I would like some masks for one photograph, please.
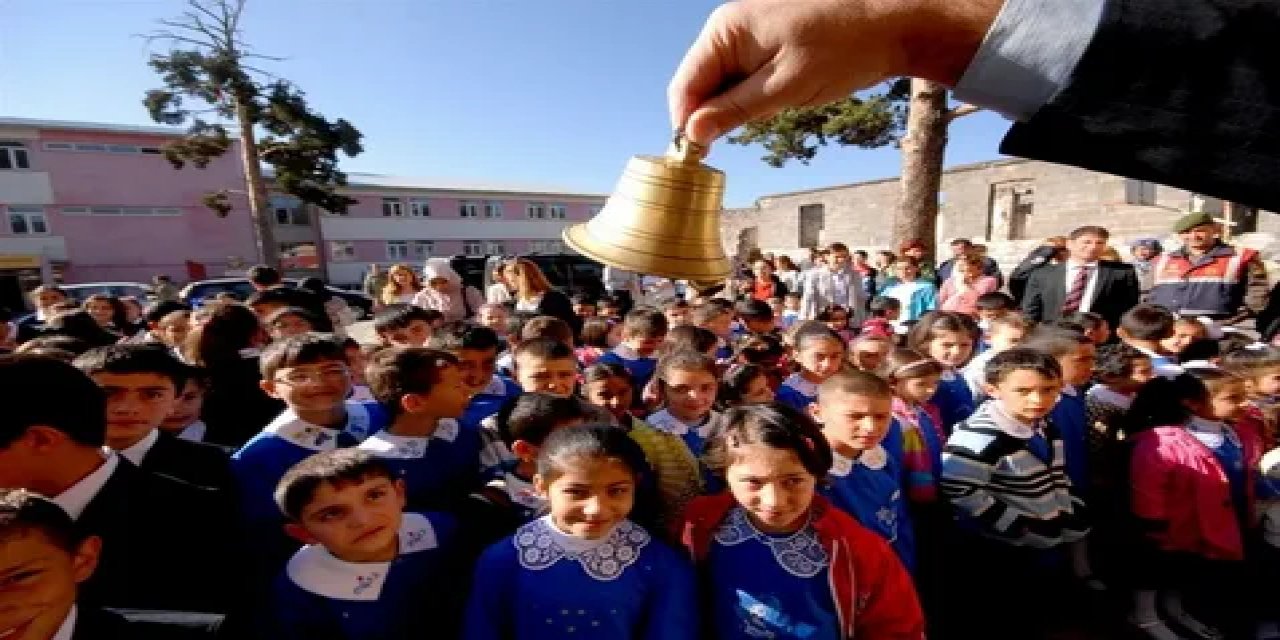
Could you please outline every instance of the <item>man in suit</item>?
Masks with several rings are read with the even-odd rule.
[[[170,477],[144,472],[118,454],[104,448],[106,425],[105,395],[89,377],[67,363],[47,358],[20,355],[0,357],[0,428],[0,488],[24,488],[50,497],[75,520],[80,530],[103,540],[97,571],[82,586],[80,599],[93,606],[216,612],[225,612],[229,596],[239,592],[230,582],[227,524],[232,522],[229,509],[216,492],[202,489]]]
[[[1093,312],[1103,317],[1114,330],[1121,315],[1138,303],[1141,293],[1136,273],[1131,265],[1119,262],[1100,260],[1110,238],[1107,229],[1095,226],[1084,226],[1074,230],[1069,234],[1067,243],[1068,257],[1066,261],[1036,270],[1028,281],[1022,302],[1022,309],[1027,316],[1036,322],[1051,322],[1077,312]]]
[[[975,245],[968,238],[956,238],[951,241],[950,246],[952,257],[941,263],[937,269],[937,273],[939,286],[951,277],[956,260],[976,250]],[[1003,285],[1003,275],[996,261],[988,256],[982,256],[982,275],[994,277],[998,283],[997,288]]]

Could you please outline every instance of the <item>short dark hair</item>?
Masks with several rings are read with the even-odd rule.
[[[373,322],[375,332],[381,335],[395,330],[406,329],[415,321],[421,321],[429,324],[442,316],[438,310],[433,314],[419,306],[410,304],[392,304],[385,307],[375,315]]]
[[[525,341],[541,338],[552,339],[571,346],[574,341],[573,328],[565,321],[557,317],[542,315],[528,320],[521,329],[520,340]]]
[[[282,283],[282,277],[279,271],[272,267],[264,265],[256,265],[249,270],[248,274],[248,278],[253,284],[264,287],[276,285]]]
[[[167,301],[159,301],[153,302],[146,307],[143,314],[143,318],[148,325],[157,323],[170,314],[175,312],[192,310],[189,306],[180,302],[169,300]]]
[[[15,352],[21,354],[54,350],[68,353],[72,356],[66,360],[69,362],[93,347],[83,339],[73,336],[61,334],[48,334],[35,337],[21,344]]]
[[[164,346],[153,344],[120,344],[92,349],[77,357],[73,363],[80,370],[90,376],[100,373],[117,374],[153,374],[166,378],[172,383],[175,394],[181,392],[190,374],[190,367],[181,362]]]
[[[971,240],[967,238],[955,238],[950,241],[949,246],[962,245],[971,247],[973,244]]]
[[[597,306],[602,307],[621,307],[622,305],[621,301],[617,296],[611,295],[602,295],[597,302]]]
[[[1109,379],[1116,379],[1127,378],[1132,374],[1134,360],[1149,359],[1148,355],[1124,343],[1114,343],[1101,346],[1098,350],[1094,372],[1104,383]]]
[[[837,373],[829,378],[820,385],[818,391],[818,401],[821,402],[823,397],[840,394],[857,395],[886,398],[892,398],[894,394],[893,389],[886,380],[869,372],[854,370],[845,370]]]
[[[673,328],[669,331],[663,348],[663,352],[679,349],[687,349],[703,353],[718,345],[719,339],[714,333],[707,329],[692,325],[682,325]]]
[[[733,450],[739,446],[755,444],[792,451],[809,473],[820,479],[825,477],[833,462],[832,450],[819,428],[810,416],[787,405],[776,403],[767,405],[747,405],[731,408],[723,414],[707,440],[703,461],[707,468],[722,477],[734,461]]]
[[[734,349],[734,355],[736,360],[757,364],[761,364],[768,361],[779,359],[786,354],[786,349],[781,340],[772,335],[766,334],[746,335],[736,342]]]
[[[1120,320],[1120,327],[1129,338],[1140,340],[1161,340],[1172,336],[1174,331],[1175,317],[1172,312],[1161,306],[1150,304],[1138,304],[1123,314]]]
[[[0,543],[33,531],[38,531],[57,547],[68,553],[74,553],[87,534],[81,527],[77,527],[74,521],[68,513],[50,499],[25,489],[17,488],[0,488]]]
[[[1092,344],[1092,340],[1080,332],[1053,326],[1041,326],[1036,329],[1025,343],[1020,346],[1045,353],[1055,358],[1072,353],[1081,345]]]
[[[595,306],[597,303],[596,299],[587,293],[577,293],[572,296],[571,301],[573,305],[588,305]]]
[[[738,302],[735,306],[735,311],[738,316],[745,320],[772,320],[774,316],[773,310],[767,302],[760,300],[749,299]]]
[[[355,448],[340,448],[314,454],[291,467],[278,482],[273,493],[275,503],[282,513],[292,521],[300,521],[302,513],[315,497],[320,488],[326,484],[335,487],[359,483],[371,478],[381,477],[393,481],[397,478],[384,462],[368,452]]]
[[[715,360],[703,353],[690,350],[676,350],[664,354],[659,360],[655,368],[654,378],[659,381],[659,386],[663,387],[668,376],[674,371],[704,371],[708,373],[714,378],[719,379],[719,373]]]
[[[791,344],[797,352],[803,349],[807,343],[820,340],[827,340],[834,341],[847,351],[847,345],[841,336],[819,321],[808,321],[796,326],[791,336]]]
[[[624,318],[622,331],[624,336],[635,336],[643,338],[658,338],[666,335],[668,331],[668,323],[664,314],[657,310],[649,308],[638,308],[628,312]]]
[[[1003,292],[990,292],[979,295],[975,302],[976,309],[982,311],[988,311],[1011,310],[1017,307],[1016,301],[1008,294]]]
[[[886,296],[876,296],[869,302],[869,309],[872,313],[881,312],[881,313],[896,309],[900,310],[902,306],[900,300]]]
[[[1091,312],[1077,312],[1069,315],[1064,318],[1065,320],[1079,324],[1086,330],[1096,330],[1107,326],[1107,322],[1105,318],[1099,314]]]
[[[1014,372],[1019,371],[1031,371],[1051,379],[1058,380],[1063,380],[1062,369],[1055,357],[1046,352],[1035,349],[1023,347],[1014,347],[996,354],[984,366],[984,381],[990,385],[998,385]]]
[[[732,308],[727,308],[719,304],[713,304],[713,301],[718,299],[713,298],[707,300],[701,305],[693,309],[690,315],[690,320],[696,325],[701,325],[706,324],[721,317],[721,316],[732,312]]]
[[[1199,360],[1207,361],[1224,355],[1219,341],[1208,338],[1200,338],[1192,341],[1178,354],[1178,363],[1185,363]],[[1232,367],[1224,356],[1223,368],[1230,371]],[[1239,373],[1246,378],[1249,374]]]
[[[609,319],[601,317],[587,318],[583,323],[580,335],[580,345],[586,347],[593,347],[605,349],[609,348],[608,341],[608,336],[612,329],[613,325]]]
[[[1075,240],[1084,236],[1094,236],[1105,240],[1110,238],[1110,232],[1104,227],[1093,225],[1086,225],[1073,229],[1068,235],[1069,240]]]
[[[264,320],[264,324],[269,328],[285,316],[295,316],[307,322],[312,331],[322,331],[319,318],[312,312],[301,307],[290,306],[278,309],[274,311]]]
[[[509,446],[519,440],[539,447],[557,426],[573,420],[585,418],[587,414],[582,405],[582,400],[575,396],[561,397],[543,393],[524,393],[506,401],[496,415],[495,420],[502,441]]]
[[[536,472],[546,481],[550,481],[563,472],[570,461],[585,458],[618,460],[638,478],[649,469],[643,450],[624,430],[610,425],[584,425],[555,429],[540,446]]]
[[[440,380],[440,370],[448,366],[457,366],[457,357],[447,351],[417,347],[389,348],[377,352],[370,357],[366,372],[366,380],[373,396],[387,411],[390,417],[395,418],[403,412],[401,401],[406,394],[428,394]]]
[[[534,358],[542,360],[553,360],[568,359],[576,361],[574,351],[567,343],[551,338],[541,337],[523,341],[514,349],[513,358],[517,365],[521,358]]]
[[[0,447],[7,447],[33,426],[45,426],[58,430],[79,444],[101,448],[105,441],[106,419],[106,398],[104,393],[90,377],[69,363],[51,358],[25,355],[0,356],[0,405],[5,408],[0,414]]]
[[[289,337],[271,343],[262,352],[260,359],[260,370],[264,379],[271,379],[282,369],[304,365],[328,362],[346,363],[346,353],[341,341],[331,334],[308,333]]]
[[[1036,328],[1037,324],[1033,319],[1021,313],[1009,313],[996,316],[990,320],[989,330],[993,330],[997,327],[1007,327],[1020,329],[1025,332],[1029,332]]]
[[[472,324],[464,321],[455,321],[444,325],[437,330],[430,339],[426,345],[431,348],[452,352],[463,350],[472,350],[483,351],[492,350],[497,351],[501,346],[501,341],[496,332],[490,328]]]

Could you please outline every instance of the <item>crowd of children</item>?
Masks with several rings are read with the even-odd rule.
[[[219,303],[210,310],[146,314],[149,339],[114,346],[38,338],[0,362],[0,605],[0,639],[219,637],[251,640],[424,638],[799,639],[1041,638],[1066,629],[1098,638],[1116,625],[1152,640],[1280,637],[1280,451],[1277,447],[1280,349],[1235,338],[1148,304],[1132,308],[1114,328],[1090,313],[1037,327],[1016,312],[1005,294],[963,290],[971,312],[926,310],[913,263],[905,262],[890,290],[856,313],[835,304],[799,321],[799,298],[734,301],[708,296],[620,313],[614,301],[573,300],[582,326],[483,304],[472,319],[452,322],[412,304],[388,304],[373,321],[380,345],[364,345],[320,331],[325,323],[304,310]]]

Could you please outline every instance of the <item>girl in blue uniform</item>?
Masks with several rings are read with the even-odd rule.
[[[658,383],[658,392],[664,408],[647,417],[645,421],[658,430],[681,437],[695,457],[700,456],[707,436],[713,427],[718,413],[712,410],[716,402],[718,387],[718,370],[715,360],[704,354],[689,350],[677,350],[667,354],[659,361],[655,376]]]
[[[547,499],[549,514],[522,527],[512,536],[490,547],[478,561],[463,637],[468,640],[580,638],[584,640],[690,640],[700,637],[693,577],[685,559],[627,518],[634,503],[639,469],[645,468],[644,454],[625,432],[612,426],[563,427],[550,435],[540,449],[534,487]]]
[[[802,411],[816,400],[818,386],[843,368],[846,355],[846,343],[833,331],[820,322],[806,322],[798,327],[792,337],[792,345],[799,370],[784,381],[777,392],[777,401]]]
[[[968,418],[976,408],[972,394],[964,378],[958,372],[970,359],[981,331],[975,321],[969,316],[957,312],[935,311],[924,315],[908,334],[907,343],[908,347],[936,360],[945,367],[932,402],[938,408],[944,429],[948,435],[954,425]]]

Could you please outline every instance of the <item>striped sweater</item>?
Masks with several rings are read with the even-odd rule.
[[[1064,446],[1057,429],[1048,421],[1039,429],[1022,424],[1006,415],[995,401],[987,401],[970,418],[958,424],[947,442],[942,458],[943,469],[940,489],[964,519],[975,525],[981,533],[1016,546],[1049,548],[1080,539],[1088,533],[1083,502],[1072,493],[1064,468]],[[1038,434],[1047,439],[1051,455],[1048,464],[1032,451],[1028,441]]]

